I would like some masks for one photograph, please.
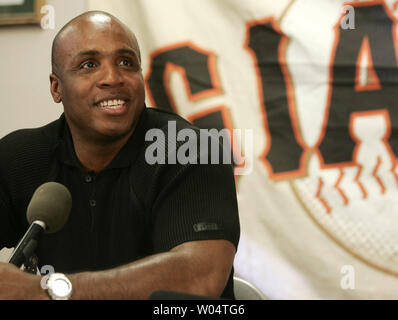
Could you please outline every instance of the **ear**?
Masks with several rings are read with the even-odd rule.
[[[50,76],[50,89],[54,102],[59,103],[62,101],[61,87],[59,82],[59,78],[53,73],[51,73]]]

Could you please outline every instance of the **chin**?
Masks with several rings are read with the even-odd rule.
[[[120,128],[120,126],[116,127],[118,128],[104,128],[104,129],[100,131],[100,133],[104,140],[113,141],[118,140],[124,138],[132,133],[131,126],[127,128]]]

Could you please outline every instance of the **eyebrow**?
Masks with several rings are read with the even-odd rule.
[[[121,49],[117,50],[117,53],[120,54],[128,54],[134,56],[138,58],[138,56],[137,52],[133,51],[135,50],[127,49]]]
[[[88,51],[83,51],[78,53],[74,58],[74,60],[77,58],[84,56],[97,56],[101,54],[100,51],[96,50],[86,50]],[[134,50],[122,48],[123,49],[119,49],[115,52],[118,54],[128,54],[137,58],[138,59],[139,59],[138,55]]]
[[[95,50],[89,50],[87,51],[83,51],[78,53],[75,57],[76,58],[82,56],[92,56],[99,55],[100,53],[99,51]]]

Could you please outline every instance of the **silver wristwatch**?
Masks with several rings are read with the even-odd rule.
[[[49,277],[47,281],[47,291],[49,295],[52,300],[68,300],[71,298],[72,292],[72,285],[70,281],[64,274],[60,273],[52,273]]]

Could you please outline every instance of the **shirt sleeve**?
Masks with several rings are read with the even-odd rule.
[[[12,217],[12,212],[9,203],[5,194],[0,187],[0,250],[5,247],[14,247],[17,241],[17,236],[15,230],[15,224]]]
[[[223,239],[230,241],[237,249],[240,233],[237,199],[232,165],[225,164],[192,164],[185,166],[181,166],[177,172],[169,181],[165,188],[160,193],[153,207],[154,245],[155,252],[167,251],[181,243],[189,241]]]

